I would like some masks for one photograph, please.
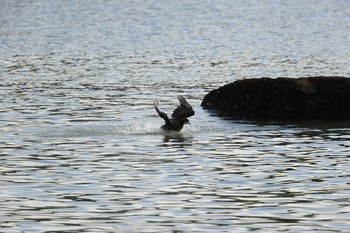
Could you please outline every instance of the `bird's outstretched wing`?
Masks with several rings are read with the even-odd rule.
[[[169,118],[166,113],[165,113],[161,111],[160,111],[159,107],[159,103],[158,100],[155,99],[153,102],[155,110],[156,110],[160,117],[164,119],[166,122],[167,123],[171,123],[170,119]]]
[[[179,95],[180,96],[177,96],[179,100],[180,104],[173,112],[171,116],[173,116],[171,117],[178,120],[182,120],[194,115],[195,113],[192,107],[183,96]]]

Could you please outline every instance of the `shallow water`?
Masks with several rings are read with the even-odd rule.
[[[261,123],[241,122],[220,118],[200,107],[201,100],[208,91],[237,79],[261,77],[328,75],[350,76],[350,29],[349,3],[345,1],[313,1],[309,2],[257,1],[77,1],[73,3],[57,1],[0,1],[0,149],[0,232],[284,232],[350,232],[350,196],[350,122]],[[177,94],[183,94],[193,106],[196,114],[180,133],[164,133],[159,128],[163,122],[152,107],[153,98],[158,98],[162,110],[170,113],[177,104]]]

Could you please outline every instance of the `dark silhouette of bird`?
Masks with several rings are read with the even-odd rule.
[[[163,130],[170,131],[179,131],[183,128],[184,124],[190,124],[189,120],[186,118],[188,118],[194,115],[195,113],[192,107],[183,96],[179,95],[177,97],[180,103],[180,104],[173,112],[170,119],[169,118],[167,114],[159,110],[159,102],[156,100],[154,100],[154,107],[157,112],[161,118],[165,119],[165,123],[166,124],[161,127]]]

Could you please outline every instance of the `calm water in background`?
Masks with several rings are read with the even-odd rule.
[[[276,232],[350,232],[350,203],[350,123],[257,124],[220,118],[202,109],[200,103],[206,93],[214,88],[238,79],[260,77],[333,75],[350,76],[350,2],[343,1],[179,1],[0,1],[0,232]],[[185,95],[197,113],[181,133],[165,134],[158,129],[163,122],[153,109],[152,100],[158,97],[162,110],[170,113],[177,104],[177,94]]]

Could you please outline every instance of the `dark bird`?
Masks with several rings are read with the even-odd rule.
[[[157,112],[161,118],[165,119],[165,124],[161,128],[167,131],[179,131],[183,128],[184,124],[190,124],[189,120],[186,118],[188,118],[194,115],[195,113],[192,107],[182,95],[176,97],[179,99],[180,104],[173,112],[170,119],[169,118],[167,114],[159,110],[159,102],[156,100],[154,100],[154,107]]]

